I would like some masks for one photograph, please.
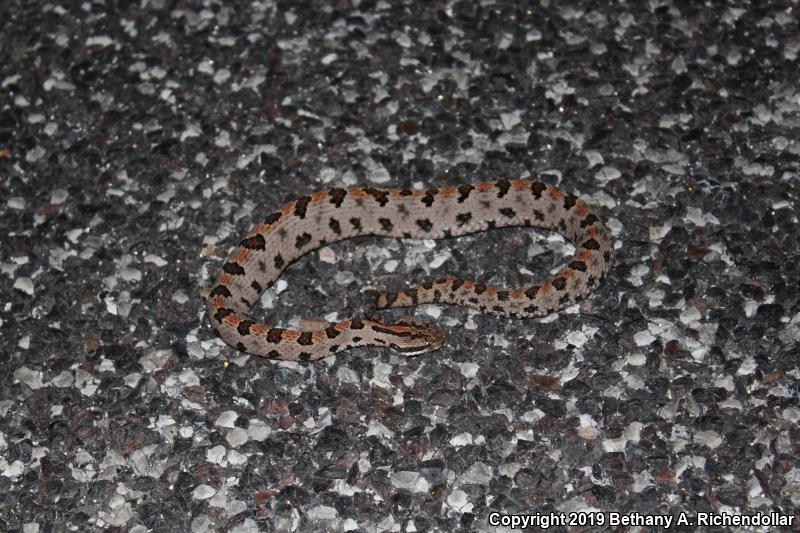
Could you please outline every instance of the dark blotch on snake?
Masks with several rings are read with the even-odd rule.
[[[594,238],[588,240],[581,244],[581,247],[588,250],[599,250],[599,244]]]
[[[599,221],[598,217],[591,213],[590,212],[580,223],[580,227],[583,228],[593,225],[594,223]]]
[[[251,237],[245,239],[240,242],[240,245],[245,248],[253,250],[264,250],[266,245],[264,237],[260,234],[256,234]]]
[[[424,196],[422,199],[422,203],[427,207],[431,207],[434,202],[435,198],[439,191],[435,189],[430,189],[426,191]]]
[[[276,212],[267,216],[264,220],[264,224],[267,225],[271,225],[277,222],[282,217],[282,213],[278,212]]]
[[[516,212],[511,208],[505,207],[507,208],[501,208],[499,211],[501,214],[510,219],[514,218],[516,216]]]
[[[496,182],[495,186],[498,190],[497,198],[503,198],[507,194],[511,186],[510,180],[503,179]]]
[[[457,198],[458,203],[462,203],[469,197],[471,192],[475,189],[475,186],[466,184],[468,185],[462,185],[458,186],[459,197]]]
[[[379,218],[378,221],[384,231],[388,233],[392,231],[393,227],[393,224],[390,219],[386,218]]]
[[[388,202],[388,192],[384,190],[380,190],[371,188],[365,188],[361,190],[374,198],[378,202],[380,206],[384,207]]]
[[[344,200],[347,195],[347,191],[339,188],[334,188],[336,189],[332,189],[328,192],[330,199],[330,203],[334,205],[335,207],[340,208]]]
[[[242,321],[237,325],[237,330],[241,335],[246,336],[250,334],[250,328],[254,323],[254,321],[247,319]]]
[[[243,275],[245,272],[244,268],[236,262],[229,262],[225,263],[222,270],[226,273],[233,275]]]
[[[301,219],[305,218],[308,206],[311,201],[311,196],[304,196],[299,198],[295,203],[294,215]]]
[[[530,188],[533,194],[536,199],[540,199],[543,192],[547,189],[546,185],[540,182],[532,183]]]
[[[234,310],[227,308],[220,308],[215,312],[214,317],[218,322],[220,322],[227,316],[234,314]]]
[[[295,246],[297,249],[301,249],[305,246],[311,241],[312,237],[310,234],[304,232],[304,233],[298,236],[296,240]]]
[[[230,291],[226,286],[222,285],[218,285],[210,292],[209,299],[217,295],[224,296],[222,297],[226,298],[232,297]]]
[[[268,342],[276,344],[281,342],[284,330],[279,328],[272,328],[266,333],[265,337]]]
[[[569,268],[570,268],[577,271],[584,272],[587,270],[587,266],[585,262],[575,260],[577,261],[573,261],[568,264]]]

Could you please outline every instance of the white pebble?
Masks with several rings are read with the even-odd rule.
[[[288,286],[288,284],[285,280],[279,279],[274,285],[274,289],[276,294],[279,294],[286,290]]]
[[[352,384],[360,382],[359,374],[347,367],[342,366],[337,370],[336,377],[344,383],[348,383]]]
[[[437,269],[448,260],[452,255],[448,252],[444,252],[436,255],[433,260],[428,265],[433,269]]]
[[[120,271],[120,276],[125,282],[140,281],[142,278],[142,274],[139,270],[132,268],[125,268]]]
[[[588,161],[588,167],[591,168],[599,164],[603,164],[604,160],[603,156],[598,151],[594,150],[587,150],[584,154]]]
[[[103,35],[98,36],[94,36],[87,38],[86,43],[85,43],[87,47],[95,46],[100,47],[106,47],[114,44],[114,40],[112,40],[109,36]]]
[[[50,203],[55,204],[60,204],[64,202],[69,196],[68,192],[63,189],[58,188],[51,191],[50,199]]]
[[[214,82],[218,84],[222,84],[230,78],[231,74],[230,70],[224,68],[217,71],[214,76]]]
[[[221,445],[216,445],[206,451],[206,460],[211,463],[219,465],[223,465],[227,451],[225,447]]]
[[[461,363],[459,366],[461,374],[467,379],[471,379],[475,377],[480,367],[474,363],[468,362],[466,363]]]
[[[441,307],[434,305],[425,305],[420,307],[423,313],[428,316],[434,319],[438,319],[441,315],[442,311]]]
[[[679,319],[681,323],[685,324],[689,324],[696,321],[700,320],[702,317],[701,313],[693,306],[686,309],[680,313]]]
[[[228,454],[228,463],[232,465],[241,465],[247,462],[247,456],[236,450],[230,450]]]
[[[795,408],[791,407],[787,407],[782,413],[784,419],[794,424],[798,424],[800,421],[800,409]]]
[[[11,209],[21,210],[25,209],[25,201],[23,197],[10,197],[7,202],[7,206]]]
[[[645,346],[649,345],[657,339],[647,330],[643,330],[634,334],[634,341],[637,346]]]
[[[155,423],[156,427],[161,428],[169,426],[175,425],[175,421],[171,416],[161,414],[158,418]]]
[[[566,341],[573,346],[577,347],[581,347],[587,342],[588,338],[583,332],[579,331],[571,331],[566,337]]]
[[[398,489],[402,489],[414,492],[413,491],[420,476],[419,472],[409,471],[398,471],[400,472],[395,472],[390,475],[390,479],[393,486]]]
[[[215,425],[220,427],[232,429],[235,427],[235,422],[238,418],[238,414],[233,411],[225,411],[220,414],[215,422]]]
[[[332,520],[338,518],[338,513],[335,508],[327,506],[319,505],[308,510],[307,517],[311,520]]]
[[[227,130],[222,130],[214,140],[214,145],[220,148],[225,148],[229,147],[231,143],[230,138],[230,134]]]
[[[25,158],[28,163],[33,163],[39,160],[44,157],[46,153],[44,149],[39,146],[37,146],[27,152]]]
[[[248,432],[250,439],[260,442],[266,439],[271,433],[271,427],[267,425],[262,421],[257,419],[251,419],[248,429]]]
[[[500,118],[502,123],[505,130],[511,130],[515,126],[521,123],[520,114],[518,111],[513,113],[501,113]]]
[[[31,279],[27,277],[20,277],[15,280],[13,287],[14,288],[21,291],[30,296],[34,295],[34,287],[33,283]]]
[[[226,435],[226,439],[231,447],[237,447],[244,444],[248,441],[248,434],[246,429],[240,428],[236,428]]]
[[[707,430],[698,432],[694,436],[694,441],[699,444],[703,445],[711,449],[714,449],[720,446],[723,442],[721,438],[718,433],[712,430]]]
[[[25,366],[23,366],[14,371],[13,375],[15,379],[23,383],[33,390],[39,389],[43,387],[42,372],[33,370]]]
[[[472,434],[468,433],[462,433],[455,436],[450,440],[450,444],[454,446],[462,446],[469,445],[473,443],[473,438]]]
[[[318,251],[319,261],[330,264],[335,264],[336,260],[336,254],[330,247],[326,246],[322,248]]]
[[[154,264],[159,267],[167,266],[165,265],[169,264],[164,259],[157,255],[153,254],[147,254],[144,258],[144,263],[150,263]]]
[[[205,484],[201,484],[196,487],[193,492],[193,498],[197,500],[205,500],[210,498],[215,495],[217,491],[212,487]]]
[[[595,177],[599,182],[604,183],[615,180],[621,177],[621,172],[617,169],[613,167],[609,166],[603,166],[595,175]]]
[[[467,495],[464,491],[458,490],[454,490],[447,498],[447,505],[452,509],[456,511],[463,512],[469,512],[472,508],[472,504],[470,504],[468,500]]]

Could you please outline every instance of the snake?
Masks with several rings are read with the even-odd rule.
[[[514,319],[543,317],[571,305],[597,288],[606,279],[612,264],[612,242],[604,224],[582,200],[540,180],[506,180],[424,189],[395,189],[370,187],[334,188],[299,197],[268,216],[247,234],[223,265],[207,298],[208,318],[217,336],[230,346],[242,352],[278,360],[315,361],[357,346],[383,346],[397,353],[410,356],[437,350],[446,343],[446,333],[435,325],[407,316],[387,324],[375,315],[380,310],[430,304],[460,305]],[[373,236],[419,239],[442,239],[513,226],[534,227],[559,232],[575,245],[575,254],[544,280],[527,288],[501,289],[479,281],[443,278],[395,292],[373,291],[363,319],[343,320],[313,331],[299,331],[264,325],[248,314],[261,295],[291,263],[308,252],[331,243],[360,236]]]

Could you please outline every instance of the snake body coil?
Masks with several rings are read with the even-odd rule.
[[[426,303],[440,303],[462,305],[513,318],[541,317],[574,303],[597,287],[607,275],[612,261],[612,243],[602,222],[576,197],[539,181],[503,181],[424,190],[364,188],[336,189],[317,192],[289,203],[270,215],[247,236],[224,265],[208,298],[209,318],[216,333],[228,344],[243,352],[284,360],[316,360],[355,346],[384,346],[408,355],[439,349],[445,339],[444,333],[434,326],[407,319],[391,324],[370,320],[345,320],[318,331],[302,332],[270,327],[247,318],[247,313],[265,289],[271,285],[291,262],[319,246],[345,239],[366,235],[389,237],[438,239],[512,226],[532,226],[558,231],[575,244],[577,253],[555,274],[534,286],[513,290],[498,289],[479,282],[446,278],[394,293],[379,293],[371,309],[413,306]]]

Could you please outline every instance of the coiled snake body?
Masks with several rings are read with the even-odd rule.
[[[542,317],[574,303],[597,287],[605,278],[610,268],[612,243],[602,222],[575,196],[538,181],[503,181],[424,190],[364,188],[335,189],[317,192],[286,204],[251,231],[224,265],[208,298],[209,317],[215,332],[228,344],[243,352],[284,360],[316,360],[355,346],[386,346],[400,353],[411,355],[438,349],[445,341],[445,333],[437,327],[408,318],[389,324],[370,319],[342,321],[317,331],[302,332],[270,327],[250,319],[247,314],[262,292],[273,283],[293,260],[322,245],[357,236],[370,235],[389,237],[439,239],[510,226],[531,226],[559,231],[576,245],[576,253],[557,273],[528,288],[512,290],[497,289],[480,282],[446,278],[394,293],[379,293],[369,310],[437,303],[462,305],[512,318]]]

